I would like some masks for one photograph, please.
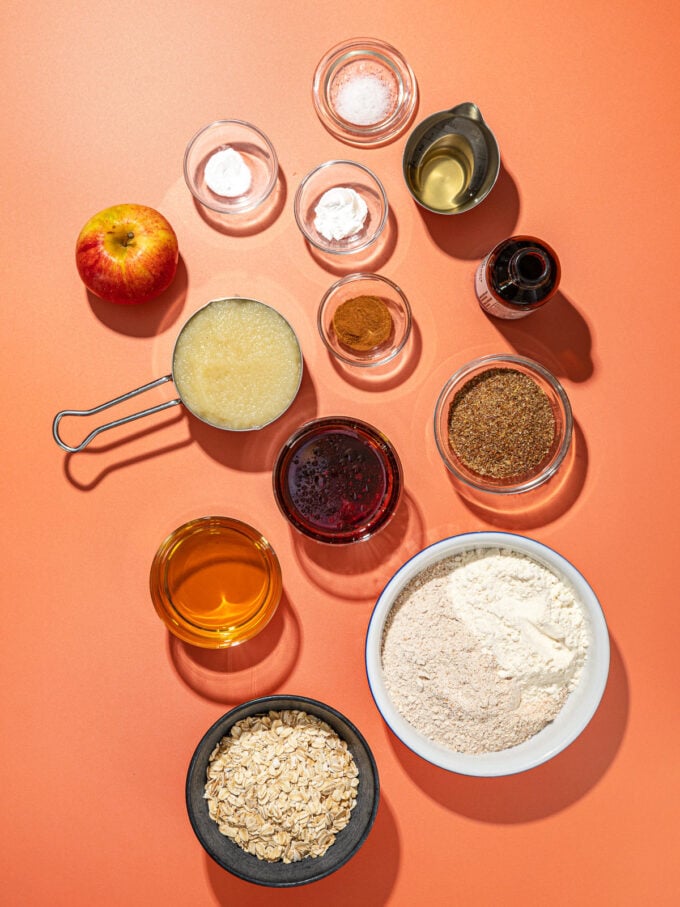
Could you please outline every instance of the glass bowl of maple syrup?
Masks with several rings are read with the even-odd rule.
[[[280,510],[296,530],[311,539],[330,544],[345,544],[367,540],[386,525],[395,513],[402,491],[402,469],[397,453],[387,438],[373,426],[356,419],[345,417],[327,417],[310,421],[299,428],[286,442],[279,453],[273,471],[274,494]]]
[[[267,625],[276,611],[282,595],[282,576],[279,561],[272,547],[259,531],[245,523],[229,517],[209,516],[189,521],[172,532],[161,544],[153,560],[150,573],[150,592],[155,609],[169,631],[184,642],[204,648],[217,649],[238,645],[253,637]]]

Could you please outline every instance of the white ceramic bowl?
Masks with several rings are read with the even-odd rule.
[[[377,601],[368,628],[365,653],[368,681],[375,702],[384,720],[397,737],[416,754],[431,763],[447,770],[466,775],[487,777],[508,775],[528,770],[554,757],[576,739],[588,724],[598,707],[607,682],[610,653],[609,638],[605,619],[595,594],[581,573],[561,555],[541,543],[523,536],[502,532],[473,532],[446,538],[422,550],[403,565],[389,581]],[[538,733],[519,745],[502,751],[473,755],[456,752],[434,742],[413,728],[396,708],[387,692],[381,662],[381,648],[385,622],[397,597],[406,584],[426,568],[446,557],[479,548],[503,548],[529,556],[569,583],[580,599],[591,628],[591,642],[580,679],[556,718]]]

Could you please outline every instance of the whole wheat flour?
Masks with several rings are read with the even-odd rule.
[[[470,754],[497,751],[515,746],[537,733],[557,715],[581,675],[589,643],[589,628],[585,613],[573,590],[549,570],[527,556],[504,549],[478,549],[444,559],[413,578],[398,597],[385,624],[382,645],[382,664],[388,693],[405,719],[422,734],[451,750]]]

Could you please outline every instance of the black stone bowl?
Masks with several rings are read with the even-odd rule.
[[[223,716],[208,730],[199,743],[189,765],[186,786],[186,803],[193,830],[209,856],[222,867],[243,880],[269,887],[293,887],[319,880],[340,868],[359,850],[373,825],[379,802],[379,779],[376,763],[367,743],[356,727],[335,709],[316,700],[297,696],[275,695],[249,701],[233,709]],[[233,724],[242,719],[272,711],[299,710],[315,716],[324,721],[346,742],[359,772],[359,784],[356,803],[349,822],[323,856],[315,858],[307,857],[297,862],[289,863],[264,861],[244,851],[229,838],[220,833],[217,825],[209,816],[207,800],[203,797],[210,754],[222,738],[228,735]]]

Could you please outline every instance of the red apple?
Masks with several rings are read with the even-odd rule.
[[[92,217],[81,230],[76,245],[76,264],[82,281],[91,292],[102,299],[119,304],[139,304],[155,298],[169,286],[175,276],[178,260],[178,244],[175,232],[165,217],[153,208],[135,204],[121,204],[104,209]]]

